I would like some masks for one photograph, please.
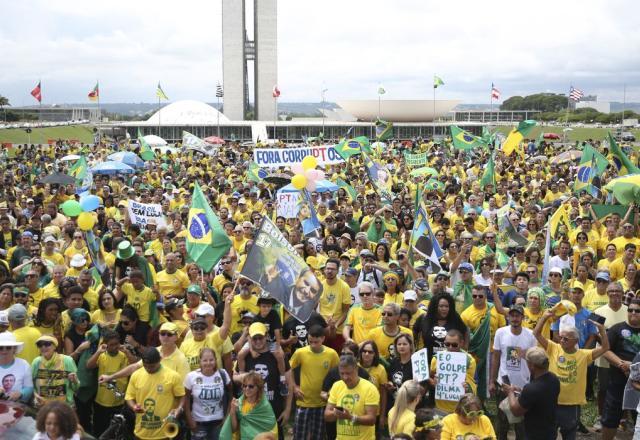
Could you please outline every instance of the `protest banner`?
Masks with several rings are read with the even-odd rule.
[[[459,352],[450,352],[444,351],[436,353],[436,375],[437,379],[436,390],[436,394],[435,398],[438,400],[455,401],[459,401],[460,397],[465,394],[464,384],[466,376],[467,364],[467,354]]]
[[[290,166],[297,163],[301,163],[304,157],[311,155],[316,158],[319,166],[337,164],[345,161],[336,151],[334,146],[326,145],[313,147],[285,148],[258,148],[254,149],[254,161],[258,166],[268,168],[273,168],[285,166]]]
[[[428,157],[427,153],[412,154],[405,152],[404,156],[407,166],[412,167],[423,166],[428,163]]]
[[[301,196],[300,192],[277,192],[276,197],[277,215],[286,218],[294,218],[298,216],[300,205],[300,200]]]
[[[413,375],[413,379],[419,382],[425,381],[429,379],[429,372],[428,353],[426,347],[412,354],[411,358]]]
[[[148,204],[142,203],[132,200],[128,200],[128,213],[132,224],[136,224],[144,229],[150,220],[153,219],[158,227],[166,226],[166,223],[161,204]]]
[[[316,307],[322,292],[322,285],[313,272],[298,253],[268,217],[264,216],[259,230],[244,263],[241,275],[255,282],[273,298],[282,304],[289,313],[301,322],[306,322]]]

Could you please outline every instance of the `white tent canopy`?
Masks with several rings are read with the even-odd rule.
[[[153,147],[158,146],[165,146],[168,144],[165,140],[160,137],[156,135],[148,135],[143,137],[146,142],[151,146]]]

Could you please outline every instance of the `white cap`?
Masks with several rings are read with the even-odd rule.
[[[204,303],[199,305],[197,309],[195,310],[195,314],[203,316],[208,315],[215,316],[215,309],[211,305],[207,303]]]
[[[20,353],[23,349],[24,343],[17,341],[13,333],[6,331],[1,333],[0,334],[0,346],[5,346],[17,347],[16,353]]]
[[[408,300],[417,301],[417,294],[415,290],[412,290],[410,289],[405,291],[403,296],[405,301]]]
[[[75,268],[80,268],[85,266],[87,261],[85,257],[81,254],[74,254],[70,261],[70,265]]]

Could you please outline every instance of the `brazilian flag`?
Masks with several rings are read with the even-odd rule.
[[[198,183],[196,181],[194,188],[191,205],[188,216],[187,235],[186,245],[188,255],[199,267],[208,272],[229,250],[231,246],[231,241],[225,232],[219,220],[208,203]]]
[[[379,141],[383,141],[388,139],[393,136],[393,124],[390,122],[382,120],[378,118],[375,122],[376,139]]]
[[[450,128],[451,135],[453,144],[455,148],[467,151],[469,151],[479,147],[486,147],[486,145],[482,139],[471,134],[463,130],[456,126],[452,125]]]
[[[265,169],[259,167],[253,160],[249,164],[247,171],[247,180],[255,182],[259,182],[266,177],[267,177],[267,173]]]
[[[619,171],[618,175],[621,176],[628,174],[636,174],[640,173],[640,168],[637,167],[622,150],[617,143],[609,131],[608,136],[609,149],[613,159],[614,164]]]
[[[138,140],[140,147],[140,157],[145,161],[147,161],[155,159],[155,154],[150,146],[144,138],[141,133],[140,129],[138,129]]]
[[[339,186],[337,187],[344,189],[347,193],[353,202],[357,197],[357,193],[355,189],[353,187],[343,180],[339,178],[337,178],[335,183]]]
[[[591,145],[587,145],[584,149],[578,169],[574,186],[574,192],[578,192],[585,190],[592,194],[594,193],[594,187],[600,187],[598,178],[605,170],[609,164],[606,158],[592,147]],[[594,179],[596,180],[594,184]]]

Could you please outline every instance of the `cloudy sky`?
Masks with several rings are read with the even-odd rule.
[[[432,98],[432,79],[435,72],[446,82],[436,97],[462,100],[466,103],[487,103],[492,81],[502,92],[503,98],[543,91],[565,93],[571,84],[604,100],[623,101],[623,85],[627,84],[627,101],[640,101],[640,3],[633,0],[538,0],[533,2],[452,0],[447,1],[401,0],[278,0],[279,82],[283,101],[319,101],[321,88],[328,88],[327,100],[376,98],[377,84],[384,84],[387,99]],[[8,97],[14,106],[36,103],[28,92],[42,79],[44,103],[87,102],[86,96],[99,78],[102,102],[154,102],[158,80],[171,100],[188,99],[215,101],[215,84],[222,79],[221,40],[221,0],[188,0],[176,1],[118,0],[91,2],[76,0],[25,0],[3,3],[0,31],[0,94]]]

